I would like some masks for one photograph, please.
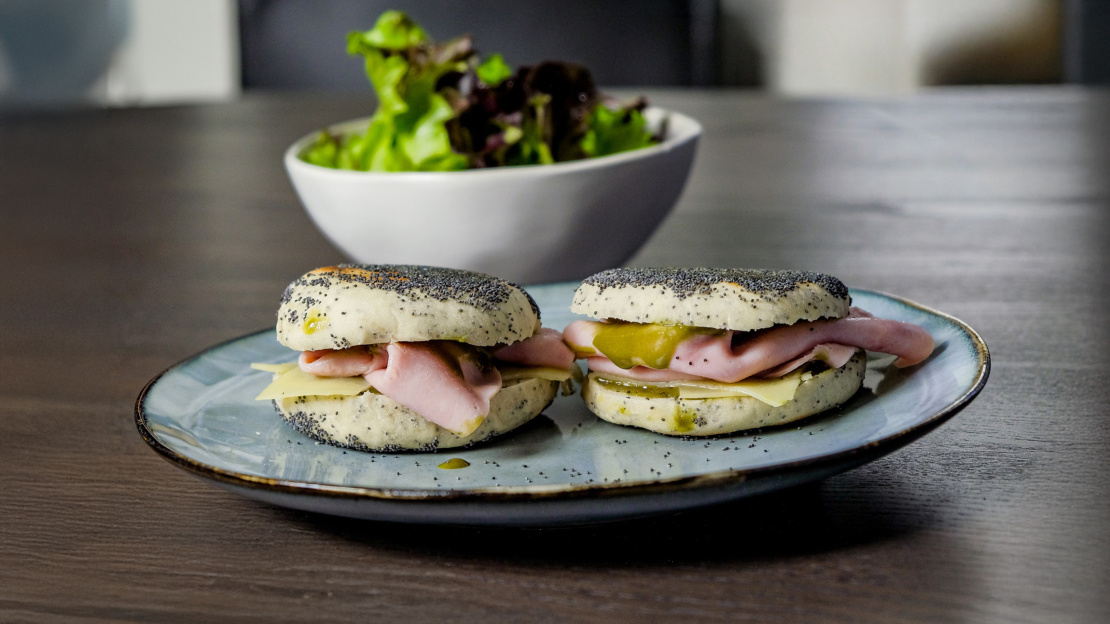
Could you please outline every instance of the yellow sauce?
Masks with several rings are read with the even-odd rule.
[[[438,465],[438,468],[443,469],[449,469],[449,470],[465,468],[470,466],[470,463],[463,459],[459,458],[452,458]]]
[[[647,398],[679,397],[679,389],[665,386],[639,384],[634,380],[620,381],[595,375],[590,378],[591,383],[596,383],[610,391],[619,392],[627,395]]]
[[[310,335],[325,328],[327,324],[326,316],[317,310],[311,310],[305,318],[303,325],[303,330],[306,335]]]
[[[641,365],[656,369],[666,369],[677,348],[683,340],[698,334],[711,334],[722,333],[722,330],[679,325],[646,324],[627,322],[612,322],[604,324],[593,340],[593,346],[622,369],[629,369],[637,365]]]
[[[673,431],[680,433],[687,433],[692,431],[696,428],[695,423],[697,417],[696,412],[690,410],[686,410],[679,407],[674,416],[673,427]]]

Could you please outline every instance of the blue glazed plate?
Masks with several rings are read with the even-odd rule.
[[[929,360],[909,369],[893,369],[891,356],[872,354],[864,387],[844,406],[793,425],[709,439],[677,439],[599,421],[576,396],[559,397],[543,414],[519,429],[476,448],[428,453],[368,454],[317,443],[286,426],[269,402],[253,400],[272,375],[248,368],[251,362],[291,362],[294,353],[277,343],[273,329],[259,332],[210,348],[160,374],[139,394],[135,418],[143,440],[172,463],[249,498],[295,509],[373,520],[443,524],[537,526],[609,521],[709,505],[825,478],[888,454],[926,434],[968,404],[982,390],[989,372],[989,352],[976,332],[957,319],[904,300],[875,292],[852,290],[853,303],[877,316],[919,324],[930,332],[938,346]],[[576,284],[552,284],[527,288],[540,306],[545,327],[561,328],[577,317],[567,310]],[[453,471],[436,466],[456,456],[471,466]]]

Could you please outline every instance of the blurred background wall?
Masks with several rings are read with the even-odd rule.
[[[394,7],[408,11],[438,40],[471,31],[483,53],[502,52],[511,64],[531,63],[547,58],[578,61],[590,67],[603,86],[693,85],[747,87],[800,96],[904,94],[929,86],[979,84],[1110,83],[1110,0],[606,0],[463,0],[452,2],[437,0],[103,0],[0,0],[0,102],[26,105],[84,102],[112,105],[141,105],[228,100],[250,89],[369,90],[360,62],[345,54],[345,32],[369,28],[380,11]]]
[[[234,0],[0,0],[0,101],[23,106],[49,106],[83,103],[122,105],[222,100],[236,97],[240,92],[238,8]]]
[[[967,84],[1053,83],[1063,79],[1064,3],[1056,0],[727,0],[722,0],[721,25],[724,40],[751,39],[757,56],[754,60],[735,55],[741,48],[725,45],[721,49],[722,82],[745,83],[753,73],[769,91],[798,95],[906,93],[925,86]]]

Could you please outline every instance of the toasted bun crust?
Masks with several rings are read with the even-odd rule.
[[[688,325],[740,331],[749,331],[773,326],[823,318],[839,318],[847,315],[851,301],[847,288],[838,279],[821,273],[781,270],[686,268],[619,268],[601,272],[587,278],[576,291],[571,308],[573,312],[601,319],[610,318],[632,322]]]
[[[277,315],[277,338],[282,344],[298,351],[347,348],[351,346],[401,341],[455,340],[478,346],[489,346],[516,342],[532,335],[540,326],[538,307],[528,294],[516,285],[488,275],[462,270],[406,265],[352,265],[316,269],[292,282],[284,292]]]
[[[866,354],[861,350],[841,368],[826,370],[799,385],[793,400],[777,408],[751,397],[698,399],[662,397],[651,398],[614,390],[592,381],[595,374],[590,374],[581,389],[588,408],[604,420],[617,424],[639,427],[663,434],[681,436],[705,436],[726,434],[748,429],[786,424],[837,406],[853,396],[862,383],[866,367]]]
[[[462,437],[434,424],[384,395],[367,392],[351,397],[326,396],[294,397],[272,401],[279,413],[295,429],[316,440],[336,446],[371,452],[394,452],[404,450],[429,451],[477,444],[521,426],[542,412],[552,401],[560,384],[556,381],[530,378],[506,385],[492,397],[490,413],[482,424],[470,435]]]

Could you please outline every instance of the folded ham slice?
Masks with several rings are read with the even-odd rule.
[[[792,360],[781,365],[761,372],[758,376],[769,379],[783,376],[812,361],[823,361],[831,368],[839,368],[845,365],[859,349],[856,347],[830,343],[816,346],[808,352]]]
[[[491,398],[501,387],[501,375],[495,367],[481,362],[473,351],[459,344],[446,341],[432,341],[413,343],[403,342],[371,347],[360,346],[339,350],[307,351],[302,353],[298,362],[301,369],[316,376],[331,377],[363,376],[374,389],[434,423],[459,435],[469,435],[479,426],[489,412]]]
[[[492,356],[497,360],[520,365],[553,368],[564,370],[569,369],[575,359],[574,353],[564,342],[562,332],[549,328],[542,328],[532,336],[507,346],[496,349],[492,352]]]
[[[387,354],[379,349],[371,349],[367,346],[357,346],[346,349],[307,351],[301,353],[298,360],[299,367],[305,372],[324,377],[348,377],[361,376],[386,366]]]
[[[491,365],[482,366],[472,355],[461,351],[456,344],[438,341],[428,343],[391,343],[387,345],[388,362],[386,367],[368,372],[364,376],[370,385],[384,395],[416,412],[428,420],[459,435],[469,435],[479,426],[489,412],[491,398],[502,387],[500,372]]]
[[[661,369],[638,366],[623,370],[600,353],[587,357],[588,366],[592,370],[644,381],[670,381],[686,379],[708,379],[729,383],[774,372],[782,375],[814,358],[831,357],[830,364],[852,354],[838,346],[863,349],[897,355],[896,366],[903,367],[919,363],[929,356],[933,349],[933,340],[927,331],[913,324],[877,318],[858,308],[851,308],[849,316],[839,319],[802,322],[754,332],[727,331],[719,334],[697,334],[678,344],[667,368]],[[564,330],[564,338],[571,347],[582,354],[594,351],[593,340],[603,324],[591,321],[575,321]]]
[[[398,342],[385,345],[358,346],[340,350],[304,351],[297,362],[303,371],[322,377],[344,377],[363,376],[374,389],[432,422],[461,436],[472,434],[489,412],[491,399],[502,386],[501,376],[497,368],[484,360],[485,355],[459,343],[448,341]],[[494,359],[520,365],[567,369],[573,364],[574,354],[564,342],[560,332],[546,328],[529,338],[496,350],[491,354]]]

